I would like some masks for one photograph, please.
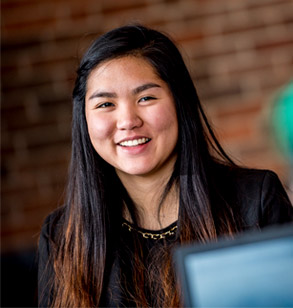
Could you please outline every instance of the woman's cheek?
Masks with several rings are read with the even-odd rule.
[[[93,118],[89,119],[88,123],[88,127],[89,133],[93,143],[95,142],[93,141],[105,140],[105,139],[113,134],[114,127],[112,123],[107,119],[105,117],[103,118]]]
[[[157,131],[162,131],[169,130],[171,125],[174,125],[177,121],[175,110],[173,112],[173,108],[158,108],[152,115],[150,118],[153,124],[152,126],[156,128]]]

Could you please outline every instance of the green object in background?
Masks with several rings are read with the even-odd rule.
[[[288,85],[284,87],[276,98],[272,110],[272,127],[282,151],[286,156],[292,164],[293,160],[293,79]]]

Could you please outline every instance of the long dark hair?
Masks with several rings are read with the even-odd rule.
[[[180,204],[178,222],[178,229],[176,242],[180,243],[195,240],[203,242],[216,238],[220,234],[232,234],[237,229],[232,209],[225,200],[220,202],[221,197],[213,177],[219,165],[217,159],[228,165],[234,165],[219,144],[205,116],[191,78],[180,53],[172,41],[160,32],[138,25],[131,25],[112,30],[95,40],[84,56],[77,73],[77,77],[73,97],[72,153],[66,200],[61,220],[62,226],[57,233],[52,257],[55,269],[53,307],[89,307],[101,305],[101,295],[105,286],[113,257],[111,253],[119,241],[119,229],[121,225],[123,201],[128,206],[135,225],[137,219],[133,205],[112,167],[105,162],[95,151],[90,141],[85,115],[85,97],[87,86],[87,79],[92,70],[100,64],[108,60],[129,55],[140,57],[148,61],[155,69],[160,78],[168,84],[175,101],[179,127],[179,135],[177,147],[178,156],[173,173],[166,187],[165,194],[174,183],[178,186]],[[170,249],[164,249],[164,258],[154,258],[153,264],[159,261],[158,266],[153,266],[156,278],[151,280],[158,282],[152,288],[158,290],[154,303],[159,306],[179,306],[180,301],[171,265]],[[137,306],[148,306],[143,290],[143,281],[138,278],[135,283],[137,287],[133,295]],[[140,267],[135,266],[136,277],[143,276]],[[139,252],[134,251],[135,259],[139,259]]]

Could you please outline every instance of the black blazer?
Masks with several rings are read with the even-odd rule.
[[[276,174],[270,171],[233,168],[223,177],[223,173],[214,179],[217,183],[221,194],[229,203],[233,205],[239,214],[241,221],[242,230],[260,229],[270,225],[287,223],[293,221],[293,208],[285,191],[281,183]],[[51,264],[48,264],[48,258],[50,254],[51,247],[50,242],[53,238],[62,214],[62,207],[48,216],[43,225],[39,241],[39,275],[38,273],[39,287],[38,291],[39,297],[39,307],[49,307],[48,302],[50,302],[50,295],[49,282],[54,276],[54,272]],[[111,307],[117,307],[121,306],[119,292],[120,292],[118,280],[119,282],[119,260],[116,259],[113,263],[112,269],[108,281],[109,283],[107,289],[111,291],[112,297],[106,296],[102,306]]]

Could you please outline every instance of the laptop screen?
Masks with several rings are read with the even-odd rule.
[[[175,255],[175,260],[178,266],[184,293],[185,305],[192,307],[293,307],[293,229],[291,224],[290,228],[275,229],[241,236],[233,240],[223,240],[216,243],[179,248]]]

